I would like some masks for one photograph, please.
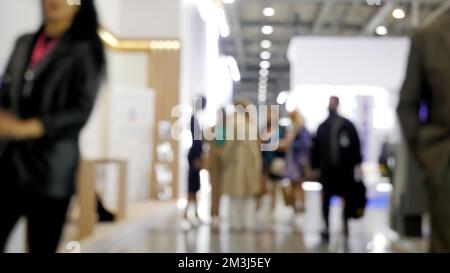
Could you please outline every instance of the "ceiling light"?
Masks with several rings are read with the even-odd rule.
[[[266,35],[269,35],[273,33],[274,29],[273,27],[269,25],[266,25],[261,28],[261,32]]]
[[[378,26],[375,31],[377,35],[383,36],[388,34],[388,31],[386,27],[384,26]]]
[[[262,76],[259,77],[259,82],[266,82],[267,83],[269,79],[266,75],[265,77]]]
[[[263,69],[269,69],[271,65],[269,61],[261,61],[260,64],[260,68]]]
[[[234,82],[239,82],[241,79],[241,77],[237,61],[233,57],[229,56],[228,58],[227,56],[228,69],[229,67],[230,75],[231,77]]]
[[[393,10],[392,14],[395,19],[404,19],[406,15],[404,10],[400,8],[397,8]]]
[[[258,86],[260,87],[258,88],[267,88],[268,85],[267,82],[259,82]]]
[[[263,15],[267,17],[270,17],[275,15],[275,9],[271,7],[267,7],[263,9]]]
[[[229,24],[228,24],[225,12],[223,8],[219,8],[218,10],[217,8],[217,16],[219,24],[219,32],[221,37],[226,38],[230,35],[230,31]]]
[[[263,77],[268,77],[269,75],[269,70],[267,69],[261,69],[259,73],[260,76]]]
[[[265,49],[267,49],[271,48],[272,44],[272,42],[268,40],[263,40],[261,43],[261,47]]]
[[[269,60],[271,57],[271,53],[268,51],[263,51],[262,53],[261,51],[260,58],[264,60]]]
[[[235,0],[223,0],[221,1],[225,4],[231,4],[235,2]]]
[[[282,92],[280,92],[277,99],[277,103],[281,105],[286,103],[289,97],[288,93],[284,91]]]

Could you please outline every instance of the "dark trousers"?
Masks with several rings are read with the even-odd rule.
[[[349,215],[347,207],[346,202],[345,202],[347,194],[346,187],[341,187],[343,188],[338,189],[328,184],[323,184],[322,197],[322,212],[323,216],[326,226],[326,232],[329,232],[329,226],[330,228],[329,220],[329,216],[331,201],[333,196],[338,196],[343,198],[344,200],[343,216],[344,232],[347,237],[348,235],[348,225]]]
[[[25,216],[27,220],[27,232],[29,253],[55,253],[57,249],[64,225],[69,204],[71,198],[59,199],[55,199],[38,193],[22,190],[0,189],[0,215],[1,219],[0,226],[0,252],[4,253],[8,238],[13,228],[21,216]]]
[[[428,201],[431,219],[431,233],[430,252],[439,253],[450,253],[450,161],[447,167],[442,173],[442,176],[428,179]]]

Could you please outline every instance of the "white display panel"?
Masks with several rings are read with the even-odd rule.
[[[313,85],[336,85],[340,86],[361,85],[381,87],[391,91],[398,91],[403,82],[409,49],[409,38],[369,38],[363,37],[359,38],[353,37],[294,37],[290,43],[288,51],[288,56],[291,66],[291,88],[304,84]]]
[[[127,185],[127,193],[128,201],[136,201],[143,200],[148,197],[151,178],[151,170],[153,149],[152,145],[153,141],[154,119],[154,93],[152,89],[128,86],[110,86],[100,95],[99,100],[88,124],[83,132],[81,140],[81,151],[84,159],[102,159],[123,160],[128,162]],[[111,207],[116,202],[118,187],[118,170],[113,165],[98,169],[97,188],[104,198],[107,206]]]
[[[111,93],[109,113],[110,125],[108,129],[108,158],[126,160],[128,163],[128,177],[127,185],[128,197],[132,200],[142,200],[148,197],[150,184],[152,153],[152,144],[154,124],[154,93],[151,89],[132,87],[114,87]]]

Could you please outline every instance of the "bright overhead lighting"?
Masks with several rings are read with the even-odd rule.
[[[388,31],[386,27],[384,26],[378,26],[375,31],[377,35],[383,36],[388,34]]]
[[[280,92],[277,98],[277,103],[281,105],[285,104],[287,101],[289,97],[288,93],[284,91],[282,92]]]
[[[263,77],[268,77],[269,75],[269,70],[267,69],[261,69],[259,73],[260,76]]]
[[[268,40],[263,40],[261,43],[261,47],[265,49],[267,49],[271,48],[272,44],[272,42]]]
[[[269,69],[271,65],[269,61],[261,61],[260,64],[260,68],[263,69]]]
[[[268,82],[269,78],[266,76],[265,77],[261,76],[259,78],[259,82]]]
[[[274,29],[273,27],[269,25],[266,25],[261,28],[261,32],[266,35],[269,35],[273,33]]]
[[[271,57],[271,53],[268,51],[263,51],[262,53],[261,51],[260,58],[264,60],[269,60]]]
[[[219,26],[218,24],[220,36],[224,38],[226,38],[230,35],[230,31],[229,24],[228,24],[225,12],[223,8],[218,8],[217,11],[217,15]]]
[[[270,17],[275,15],[275,9],[271,7],[267,7],[263,9],[263,15],[267,17]]]
[[[227,59],[228,66],[232,80],[235,82],[239,82],[241,79],[241,77],[237,61],[233,57],[229,56]]]
[[[221,1],[225,4],[231,4],[235,2],[235,0],[223,0]]]
[[[395,19],[404,19],[406,15],[404,10],[400,8],[397,8],[393,10],[392,14]]]
[[[260,87],[258,88],[267,88],[268,84],[267,82],[259,82],[258,86]]]

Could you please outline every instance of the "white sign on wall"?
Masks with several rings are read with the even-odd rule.
[[[127,162],[127,195],[128,201],[138,201],[146,199],[149,193],[153,149],[154,109],[154,93],[152,89],[128,86],[107,86],[101,94],[88,124],[84,130],[81,139],[81,151],[84,159],[103,159],[122,160]],[[97,190],[103,198],[106,206],[110,208],[115,205],[118,194],[118,170],[113,164],[99,169],[97,173]]]
[[[114,87],[109,98],[109,111],[108,144],[107,146],[109,158],[125,160],[128,162],[128,176],[127,183],[128,198],[132,200],[142,200],[148,197],[150,184],[152,155],[152,143],[154,123],[154,94],[153,90],[145,88],[127,87]]]

